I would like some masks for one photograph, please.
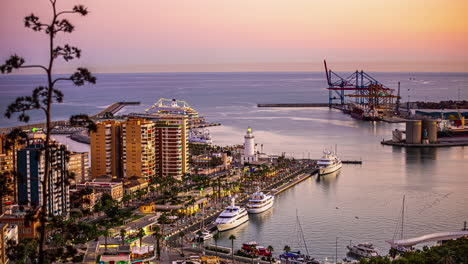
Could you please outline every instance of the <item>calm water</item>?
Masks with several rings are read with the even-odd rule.
[[[264,144],[264,151],[273,154],[284,152],[297,158],[307,157],[318,158],[324,148],[331,148],[337,143],[339,155],[345,159],[363,159],[363,165],[345,165],[338,175],[331,175],[318,179],[314,177],[279,195],[272,210],[252,217],[250,222],[236,229],[223,233],[221,244],[230,246],[229,235],[236,234],[236,248],[243,242],[254,240],[266,246],[273,245],[276,253],[280,253],[285,244],[297,249],[296,214],[297,209],[310,253],[321,258],[333,258],[335,254],[335,241],[337,236],[339,257],[344,257],[345,247],[350,241],[357,242],[370,241],[383,251],[389,250],[385,240],[392,238],[401,206],[401,200],[404,194],[407,200],[405,236],[416,236],[439,231],[458,230],[468,218],[468,149],[462,147],[434,149],[407,149],[379,145],[381,138],[390,138],[391,130],[402,125],[382,123],[368,123],[354,120],[336,111],[325,108],[310,109],[302,108],[257,108],[256,103],[283,103],[326,102],[328,93],[323,89],[325,82],[323,73],[194,73],[190,74],[114,74],[98,75],[98,85],[78,88],[64,85],[65,103],[56,107],[54,114],[57,119],[64,119],[72,113],[95,113],[115,101],[142,101],[142,106],[125,108],[123,112],[142,111],[162,97],[184,99],[210,121],[221,122],[223,126],[210,129],[215,143],[222,145],[242,143],[244,131],[250,125],[254,130],[257,143]],[[394,89],[398,81],[402,81],[402,96],[405,100],[409,93],[411,100],[424,100],[457,99],[458,95],[463,99],[468,98],[468,74],[400,73],[377,73],[373,76]],[[38,76],[0,76],[0,112],[15,96],[24,95],[42,78]],[[17,122],[1,117],[0,126],[9,126]],[[79,151],[83,149],[83,145],[61,138]],[[409,76],[417,79],[409,82]]]

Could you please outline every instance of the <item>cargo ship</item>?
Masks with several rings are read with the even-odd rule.
[[[360,105],[356,104],[352,103],[354,104],[350,104],[350,110],[349,110],[351,117],[358,120],[369,121],[380,121],[381,119],[378,114],[375,110],[366,108]]]

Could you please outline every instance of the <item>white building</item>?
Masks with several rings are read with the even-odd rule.
[[[249,163],[258,161],[258,156],[256,152],[256,149],[254,140],[254,136],[251,128],[249,127],[245,136],[244,137],[245,141],[244,142],[244,152],[242,156],[241,154],[241,163]]]

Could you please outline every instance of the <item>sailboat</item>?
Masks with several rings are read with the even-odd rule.
[[[300,221],[296,210],[296,227],[298,231],[298,234],[299,238],[303,244],[304,248],[305,248],[306,254],[301,253],[301,251],[286,251],[282,254],[279,257],[281,261],[285,261],[287,263],[294,263],[301,264],[299,263],[312,264],[320,264],[320,262],[314,258],[309,255],[309,253]]]
[[[392,250],[393,249],[400,253],[404,253],[411,250],[411,248],[407,248],[402,246],[395,245],[394,243],[391,243],[396,240],[398,235],[399,235],[399,239],[403,239],[404,235],[404,225],[405,205],[405,194],[403,197],[401,213],[401,221],[397,223],[394,234],[393,238],[390,242]],[[400,231],[398,234],[398,227],[400,227]]]
[[[204,211],[204,205],[202,208],[202,218],[200,231],[202,232],[195,235],[195,239],[198,241],[206,241],[212,238],[213,237],[213,233],[209,231],[209,230],[205,228],[204,222],[205,218]]]

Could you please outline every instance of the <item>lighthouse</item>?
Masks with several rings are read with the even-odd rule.
[[[254,136],[251,128],[249,127],[245,136],[244,137],[244,155],[241,156],[242,163],[247,163],[254,162],[258,160],[257,156],[255,152],[255,147]]]

